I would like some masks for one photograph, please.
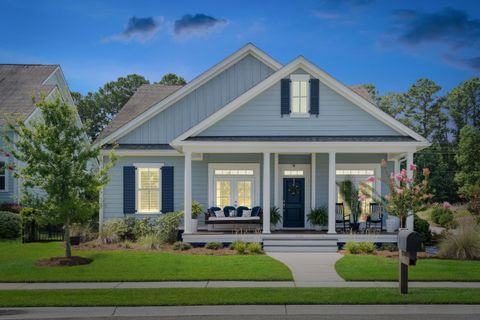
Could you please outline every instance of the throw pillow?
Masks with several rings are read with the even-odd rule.
[[[252,210],[243,210],[242,215],[244,217],[251,217]]]
[[[230,210],[229,212],[229,216],[232,217],[236,217],[237,215],[237,211],[235,210]]]
[[[216,210],[218,211],[214,211],[215,215],[217,218],[224,217],[225,217],[223,210]]]

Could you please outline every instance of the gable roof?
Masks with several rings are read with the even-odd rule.
[[[427,140],[414,131],[398,121],[378,108],[368,99],[362,95],[357,90],[349,88],[307,60],[302,55],[295,59],[264,80],[229,103],[221,109],[188,130],[173,141],[171,145],[181,145],[182,141],[198,134],[217,122],[269,88],[276,83],[296,70],[300,68],[316,77],[324,84],[363,110],[401,134],[410,136],[416,141],[424,144],[428,144]]]
[[[244,46],[223,60],[195,78],[177,91],[152,106],[129,121],[124,123],[122,126],[99,136],[95,141],[96,145],[109,143],[116,140],[127,133],[133,130],[150,119],[175,103],[219,74],[247,56],[251,55],[267,65],[275,71],[280,69],[282,65],[264,52],[249,42]]]
[[[369,92],[364,86],[360,85],[355,85],[351,86],[347,86],[347,87],[366,100],[373,104],[375,104],[375,102]]]
[[[31,97],[39,98],[42,94],[46,96],[55,89],[55,85],[48,85],[44,84],[46,81],[59,66],[55,65],[21,64],[0,64],[0,126],[5,125],[8,119],[19,117],[27,117],[36,109]]]
[[[122,108],[109,124],[99,135],[95,140],[98,141],[103,139],[134,119],[144,112],[148,110],[181,88],[181,85],[175,85],[173,86],[157,84],[145,84],[138,88],[134,94]]]

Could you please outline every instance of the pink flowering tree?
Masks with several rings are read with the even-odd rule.
[[[399,217],[400,221],[400,227],[405,228],[407,217],[415,212],[423,210],[427,206],[428,200],[433,196],[428,193],[428,180],[430,173],[429,168],[424,168],[422,174],[422,181],[416,182],[414,178],[409,178],[405,169],[402,169],[399,174],[388,173],[386,161],[382,161],[382,167],[384,168],[385,176],[381,181],[388,184],[389,194],[383,197],[380,195],[376,194],[374,189],[370,188],[372,193],[375,194],[376,201],[379,201],[388,213]],[[372,183],[378,179],[372,176],[367,179],[367,181]],[[409,169],[415,172],[417,169],[416,165],[412,164]]]

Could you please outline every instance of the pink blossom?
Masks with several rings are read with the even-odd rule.
[[[390,201],[391,197],[390,195],[386,195],[385,194],[384,199],[388,201],[389,199]]]
[[[363,195],[359,195],[358,197],[358,201],[362,202],[366,200],[366,196],[362,194]]]
[[[372,183],[376,181],[376,178],[374,176],[370,176],[367,178],[367,182],[368,182]]]
[[[401,194],[404,190],[401,188],[396,188],[396,192],[397,194]]]
[[[415,164],[410,164],[409,170],[410,169],[412,171],[416,171],[417,167]]]
[[[442,205],[444,209],[449,209],[451,208],[451,204],[449,202],[445,201]]]
[[[403,180],[403,176],[401,174],[397,174],[396,176],[395,174],[395,179],[400,182],[401,181]]]
[[[403,177],[407,176],[407,173],[405,169],[402,169],[400,173],[402,177],[403,175]]]

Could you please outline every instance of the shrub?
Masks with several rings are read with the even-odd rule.
[[[172,247],[174,251],[175,250],[180,251],[184,251],[192,249],[192,245],[191,244],[180,241],[176,241],[178,242],[173,243]]]
[[[107,219],[103,224],[102,228],[100,232],[100,238],[103,243],[110,244],[117,243],[124,239],[121,238],[127,231],[127,226],[122,219]]]
[[[10,212],[4,211],[0,211],[0,238],[6,238],[11,239],[16,238],[20,236],[21,226],[21,219],[20,215]]]
[[[193,199],[191,208],[192,218],[195,219],[204,212],[204,210],[200,203],[198,201],[194,200]]]
[[[262,254],[263,252],[262,245],[258,242],[252,242],[247,244],[247,249],[249,253],[256,254]]]
[[[220,242],[208,242],[210,243],[206,243],[204,247],[206,248],[204,249],[216,250],[221,249],[223,248],[223,244]]]
[[[142,219],[136,219],[135,223],[133,225],[132,234],[135,239],[139,239],[147,236],[152,235],[155,233],[154,228],[154,226],[149,218],[144,218]]]
[[[393,252],[398,251],[398,246],[396,244],[392,243],[386,243],[382,245],[382,248],[383,250]]]
[[[448,208],[446,208],[439,206],[435,206],[432,211],[431,214],[432,221],[436,224],[437,224],[443,227],[447,227],[453,222],[454,218],[453,212]]]
[[[432,235],[428,221],[421,219],[418,215],[414,215],[414,230],[420,234],[422,239],[422,242],[424,246],[430,244],[432,241]]]
[[[275,207],[271,207],[270,212],[270,223],[273,225],[275,225],[281,222],[282,220],[282,215],[280,214],[280,210],[279,208],[274,206]]]
[[[439,247],[438,257],[443,258],[465,260],[469,260],[480,259],[480,227],[472,218],[470,222],[463,224],[458,228],[449,232],[445,238],[440,242]]]
[[[247,248],[246,243],[240,240],[237,240],[233,242],[231,247],[235,250],[237,254],[244,254],[247,252]]]
[[[5,211],[15,213],[20,213],[22,209],[22,206],[18,204],[14,203],[9,203],[5,202],[1,204],[0,205],[0,211]]]
[[[161,248],[162,244],[157,234],[151,233],[152,234],[145,235],[140,238],[139,238],[138,242],[144,249],[153,250],[157,250]]]
[[[359,243],[358,244],[358,248],[361,254],[362,253],[367,254],[371,254],[375,252],[376,248],[375,244],[372,242],[361,242]]]
[[[20,212],[20,215],[23,223],[30,222],[34,222],[34,221],[38,223],[39,217],[37,210],[34,209],[29,207],[25,207],[27,208],[23,208]]]
[[[359,254],[360,252],[360,248],[358,243],[352,241],[348,241],[344,246],[344,249],[348,252],[346,253],[355,254]]]
[[[325,225],[328,223],[328,208],[325,206],[321,206],[311,210],[309,214],[307,216],[307,221],[311,224],[316,226],[320,226]]]
[[[70,226],[70,232],[71,236],[76,236],[80,237],[80,241],[83,242],[87,242],[93,240],[97,238],[98,234],[94,228],[91,224],[85,224],[75,223]]]
[[[168,243],[173,244],[177,239],[177,230],[181,219],[184,213],[181,212],[174,212],[168,213],[163,215],[156,219],[156,229],[161,242],[164,243]]]

